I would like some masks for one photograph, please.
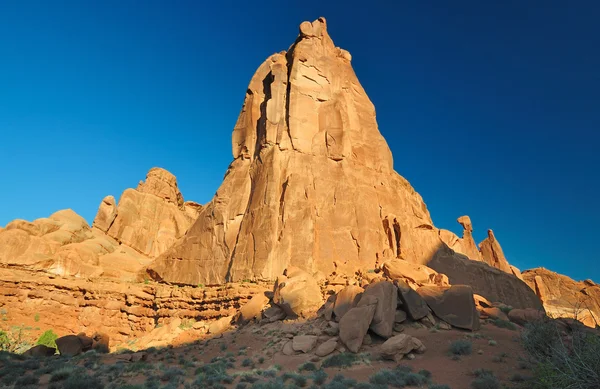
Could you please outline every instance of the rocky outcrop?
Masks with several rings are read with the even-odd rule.
[[[542,302],[548,316],[556,318],[568,318],[577,319],[587,326],[593,328],[597,325],[600,325],[600,286],[589,280],[577,282],[568,277],[542,268],[528,270],[523,272],[523,277],[525,281],[537,295]]]
[[[475,303],[471,287],[464,285],[453,285],[452,287],[446,288],[431,286],[420,287],[417,292],[426,302],[437,317],[455,327],[475,331],[480,328],[479,315]]]
[[[199,205],[192,202],[184,203],[183,197],[178,188],[175,176],[162,168],[152,168],[148,173],[145,182],[140,182],[137,189],[128,189],[123,192],[117,206],[114,205],[114,198],[108,197],[102,201],[93,225],[103,231],[109,236],[150,258],[156,257],[163,253],[185,234],[198,215]]]
[[[154,330],[157,325],[170,322],[174,318],[202,320],[213,320],[233,315],[255,295],[260,294],[271,289],[271,285],[250,283],[232,284],[215,287],[176,287],[164,285],[137,283],[126,283],[100,279],[91,281],[66,277],[57,277],[51,278],[42,274],[16,269],[0,268],[0,308],[6,312],[7,324],[29,323],[36,314],[40,317],[34,326],[41,330],[32,334],[36,339],[46,329],[52,329],[59,335],[86,333],[104,333],[117,343],[133,338],[137,338]],[[95,342],[99,342],[107,337],[99,337]]]
[[[323,301],[320,288],[312,276],[300,269],[293,267],[289,267],[284,273],[284,275],[278,277],[274,290],[273,302],[283,309],[286,314],[291,318],[302,317],[308,317],[317,312],[323,303]]]
[[[423,201],[406,180],[394,172],[391,151],[378,130],[374,108],[353,71],[348,53],[334,45],[328,34],[325,20],[321,18],[311,23],[303,22],[298,38],[288,51],[272,55],[259,67],[248,87],[243,107],[232,136],[233,160],[215,197],[203,210],[184,238],[152,264],[151,269],[157,279],[184,284],[213,284],[244,279],[274,280],[290,263],[312,273],[330,274],[334,272],[351,274],[353,270],[373,268],[378,258],[401,257],[423,264],[432,256],[439,242],[438,233]]]
[[[456,252],[466,255],[469,259],[476,260],[481,260],[481,254],[475,242],[472,234],[473,228],[470,217],[465,215],[458,218],[457,221],[463,228],[463,236],[460,238],[450,231],[441,229],[439,233],[440,239],[449,247]]]
[[[514,275],[507,273],[480,261],[473,261],[463,255],[458,254],[444,245],[438,251],[427,265],[433,269],[448,276],[451,285],[468,285],[472,287],[474,293],[480,295],[493,302],[501,302],[516,308],[526,308],[543,309],[541,302],[535,293],[522,281]]]
[[[64,210],[55,213],[48,218],[38,219],[32,222],[21,220],[16,220],[8,224],[5,229],[0,232],[0,265],[11,267],[40,271],[62,276],[71,276],[83,278],[95,278],[100,277],[117,278],[125,281],[138,279],[138,272],[150,263],[149,259],[127,246],[122,245],[99,230],[90,228],[84,219],[71,210]]]
[[[50,216],[29,222],[24,220],[14,220],[0,231],[0,265],[30,270],[42,271],[57,275],[84,278],[112,278],[124,281],[134,281],[143,279],[142,271],[151,263],[153,257],[163,252],[187,231],[197,214],[198,206],[190,203],[183,203],[183,198],[177,188],[175,177],[163,169],[153,168],[148,174],[147,182],[140,185],[139,190],[126,189],[117,205],[113,196],[104,197],[100,205],[92,229],[83,218],[70,209],[59,211]],[[178,203],[170,201],[173,196]]]
[[[488,231],[488,237],[482,241],[479,245],[482,260],[489,265],[497,268],[509,274],[513,274],[511,267],[505,257],[502,249],[499,243],[496,239],[492,230],[490,228]]]

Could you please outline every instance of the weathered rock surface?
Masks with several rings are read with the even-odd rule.
[[[333,338],[332,338],[319,345],[315,351],[315,355],[322,357],[326,356],[330,354],[335,350],[338,345],[338,343],[337,339]]]
[[[241,307],[237,321],[242,324],[244,324],[254,320],[260,319],[262,315],[262,312],[269,302],[269,298],[263,293],[259,293],[251,298],[245,305]]]
[[[380,349],[381,355],[384,359],[388,359],[400,362],[404,356],[412,352],[421,353],[425,352],[426,348],[420,340],[412,336],[404,334],[400,334],[392,337],[387,340],[382,344]]]
[[[55,348],[46,346],[44,345],[37,345],[32,347],[23,353],[24,356],[37,357],[44,357],[51,356],[55,354],[57,350]]]
[[[597,325],[600,325],[600,286],[589,280],[578,282],[568,277],[548,270],[543,268],[537,268],[523,272],[523,277],[525,281],[535,292],[542,302],[547,313],[550,317],[559,318],[572,318],[578,320],[587,326],[593,328]]]
[[[396,282],[399,297],[403,305],[402,308],[408,315],[412,320],[419,320],[426,316],[430,311],[429,307],[423,298],[403,281],[398,279]]]
[[[325,19],[321,18],[311,23],[305,23],[299,37],[288,51],[273,55],[259,67],[249,85],[243,107],[232,136],[233,160],[215,197],[201,212],[199,217],[184,238],[152,264],[151,268],[158,278],[170,282],[192,284],[211,284],[246,279],[274,280],[290,263],[312,273],[331,274],[334,270],[350,275],[352,270],[373,268],[378,258],[403,256],[417,263],[424,263],[432,256],[440,241],[424,202],[405,179],[394,172],[391,153],[377,126],[374,108],[353,71],[348,53],[334,45],[327,32]]]
[[[51,278],[42,274],[13,268],[9,269],[0,267],[0,308],[7,310],[7,324],[27,323],[38,313],[39,321],[34,325],[42,330],[36,332],[32,331],[32,335],[39,338],[44,329],[52,328],[58,335],[85,333],[90,334],[97,332],[105,333],[117,343],[133,338],[138,338],[153,331],[157,324],[162,324],[176,317],[200,320],[213,320],[234,314],[255,295],[269,290],[272,286],[265,284],[245,283],[203,288],[183,287],[177,288],[166,285],[135,283],[122,283],[109,280],[91,280],[57,277]]]
[[[509,274],[513,274],[511,267],[505,257],[502,249],[499,243],[496,239],[492,230],[490,229],[488,232],[488,237],[482,241],[479,245],[482,260],[491,266],[495,267]]]
[[[476,260],[481,260],[481,254],[476,244],[472,235],[473,229],[470,217],[465,215],[458,218],[457,221],[463,228],[463,236],[460,238],[450,231],[446,230],[440,230],[440,239],[450,248],[459,253],[466,255],[469,259]]]
[[[372,296],[363,296],[360,301],[358,306],[351,309],[341,318],[339,325],[339,336],[342,343],[352,352],[357,353],[362,345],[365,336],[373,319],[377,304],[377,299]]]
[[[343,316],[346,312],[357,305],[364,291],[364,289],[358,286],[352,285],[347,286],[338,293],[335,299],[333,310],[336,320],[339,321]]]
[[[183,204],[179,206],[170,203],[164,189],[159,191],[159,177],[176,184],[175,177],[163,169],[153,168],[148,175],[149,185],[141,185],[143,192],[132,189],[125,190],[117,207],[114,197],[108,196],[101,201],[92,229],[83,218],[71,210],[58,211],[47,218],[38,219],[31,222],[16,219],[0,231],[0,265],[32,270],[39,270],[62,276],[72,276],[84,278],[114,278],[123,281],[136,281],[142,278],[141,271],[151,263],[153,257],[163,252],[187,231],[197,214],[197,208]]]
[[[83,350],[83,346],[81,340],[75,335],[65,335],[67,336],[60,337],[55,341],[59,352],[62,356],[75,356],[80,354]]]
[[[299,351],[305,353],[307,353],[315,347],[318,341],[318,337],[313,335],[299,335],[294,337],[292,340],[292,347],[295,351]]]
[[[152,168],[148,173],[145,182],[141,182],[136,189],[128,189],[124,191],[115,209],[110,209],[110,215],[114,214],[108,228],[104,230],[107,209],[105,197],[99,208],[98,214],[93,224],[113,238],[122,243],[149,257],[153,258],[163,253],[178,239],[184,235],[197,216],[198,206],[183,202],[183,197],[177,186],[176,177],[169,172],[160,168]]]
[[[394,259],[387,261],[383,264],[383,272],[390,280],[397,280],[401,279],[408,280],[416,284],[426,284],[434,281],[436,277],[439,273],[432,269],[426,266],[413,263],[402,259],[394,258]]]
[[[416,291],[426,302],[436,316],[455,327],[475,331],[480,328],[479,314],[475,305],[472,288],[466,285],[454,285],[448,288],[432,286],[421,287]]]
[[[274,293],[273,302],[282,308],[289,317],[307,317],[317,312],[323,303],[323,301],[320,288],[312,276],[303,270],[293,267],[289,267],[282,276],[279,276],[274,288]]]
[[[381,281],[368,285],[357,306],[368,305],[371,298],[375,298],[377,302],[373,318],[369,326],[370,330],[381,337],[388,338],[392,335],[394,324],[397,305],[397,298],[398,294],[396,286],[392,282],[386,281]],[[362,302],[363,298],[366,300],[364,304]]]
[[[544,319],[546,316],[543,311],[537,310],[530,308],[525,309],[513,309],[508,312],[508,318],[513,322],[522,326],[528,323],[533,322]]]
[[[490,266],[483,262],[469,260],[466,256],[458,254],[444,245],[439,250],[427,265],[433,269],[448,276],[451,285],[468,285],[472,287],[474,293],[478,294],[493,302],[502,302],[517,308],[526,308],[543,309],[541,302],[534,292],[522,281],[515,276]]]

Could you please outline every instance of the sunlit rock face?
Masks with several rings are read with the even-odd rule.
[[[355,75],[348,52],[335,46],[328,34],[325,20],[321,18],[313,22],[302,22],[299,36],[288,51],[272,55],[257,70],[248,87],[243,107],[233,132],[232,141],[233,160],[215,197],[200,213],[198,219],[182,240],[155,261],[149,272],[158,279],[185,284],[214,283],[252,278],[274,280],[290,264],[311,272],[351,271],[355,268],[373,268],[378,260],[400,257],[419,263],[427,263],[441,242],[423,200],[407,181],[394,171],[391,151],[378,129],[374,107]]]

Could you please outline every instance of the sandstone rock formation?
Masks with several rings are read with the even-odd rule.
[[[426,302],[436,316],[455,327],[475,331],[480,329],[479,314],[476,308],[471,287],[464,285],[453,285],[452,287],[446,288],[431,286],[420,287],[417,292]]]
[[[378,130],[373,106],[353,71],[348,53],[334,45],[328,34],[325,20],[321,18],[312,23],[302,23],[298,38],[288,51],[273,55],[261,65],[250,82],[243,107],[232,137],[233,160],[215,197],[201,212],[198,219],[184,238],[152,264],[151,269],[156,278],[171,282],[193,284],[213,284],[244,279],[274,280],[290,263],[312,273],[348,272],[354,269],[373,268],[378,257],[402,257],[422,264],[432,256],[439,243],[439,237],[423,201],[406,180],[394,172],[391,151]]]
[[[43,271],[62,276],[71,276],[83,278],[114,278],[123,281],[139,280],[140,272],[151,263],[153,257],[160,254],[176,240],[183,235],[194,220],[200,206],[191,202],[183,203],[183,198],[177,188],[175,177],[163,169],[155,168],[148,173],[147,182],[139,185],[138,190],[128,189],[122,194],[118,207],[113,196],[108,196],[101,201],[92,229],[83,218],[71,210],[59,211],[48,217],[32,221],[14,220],[0,231],[0,265],[37,271]],[[175,198],[178,203],[173,203],[170,198]]]
[[[473,229],[472,223],[470,217],[465,215],[458,218],[457,221],[463,228],[463,236],[460,238],[450,231],[446,230],[440,230],[440,239],[449,247],[455,251],[466,255],[469,259],[476,260],[481,260],[481,255],[472,235]]]
[[[523,272],[523,277],[525,281],[535,292],[542,302],[547,313],[550,317],[561,318],[573,318],[578,320],[587,326],[594,328],[596,325],[600,325],[600,286],[588,280],[581,282],[577,282],[568,277],[548,270],[543,268],[537,268]]]
[[[284,275],[278,277],[274,290],[273,302],[283,309],[287,315],[292,318],[299,317],[307,317],[315,313],[322,306],[323,302],[320,288],[313,278],[306,272],[298,268],[291,267],[286,270]]]
[[[491,228],[488,232],[488,237],[482,241],[479,245],[480,250],[482,259],[491,266],[495,267],[507,273],[512,274],[512,270],[505,257],[502,249],[495,237]]]
[[[137,189],[128,189],[124,191],[117,206],[112,196],[105,197],[98,210],[93,226],[104,232],[109,236],[148,257],[153,258],[163,253],[178,239],[182,237],[196,218],[201,207],[192,201],[184,203],[182,195],[178,188],[175,176],[162,168],[152,168],[148,173],[145,182],[140,182]]]
[[[421,353],[425,352],[426,348],[420,340],[412,336],[404,334],[399,334],[389,339],[381,345],[381,356],[385,359],[390,359],[399,363],[405,355],[412,352]]]
[[[458,254],[444,245],[427,265],[433,269],[448,276],[451,285],[468,285],[472,287],[473,292],[484,297],[492,302],[502,302],[516,308],[525,308],[544,309],[538,297],[525,283],[515,276],[490,266],[483,262],[469,260],[466,256]]]

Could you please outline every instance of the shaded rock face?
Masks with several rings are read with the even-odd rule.
[[[248,87],[243,107],[232,135],[233,160],[215,197],[201,212],[198,219],[184,238],[157,260],[150,268],[157,278],[170,282],[192,284],[212,284],[245,279],[274,280],[290,263],[312,273],[348,272],[358,268],[373,268],[377,258],[402,256],[418,263],[430,259],[440,239],[423,201],[406,180],[393,171],[392,155],[377,126],[374,107],[361,86],[351,66],[349,53],[335,46],[328,34],[325,20],[321,18],[311,23],[303,22],[298,40],[287,51],[270,56],[257,70]]]
[[[416,291],[426,302],[433,311],[435,315],[451,325],[455,327],[475,331],[480,328],[479,313],[476,308],[471,287],[464,285],[455,285],[447,288],[432,286],[421,287]]]
[[[523,272],[523,277],[525,281],[541,300],[548,316],[559,318],[573,318],[592,328],[600,324],[600,286],[588,280],[582,282],[578,282],[568,277],[542,268],[528,270]]]
[[[543,309],[540,299],[525,283],[515,276],[479,261],[473,261],[464,256],[456,253],[443,244],[427,266],[448,276],[451,285],[468,285],[472,287],[474,293],[480,295],[493,302],[502,302],[516,308],[526,308]]]

